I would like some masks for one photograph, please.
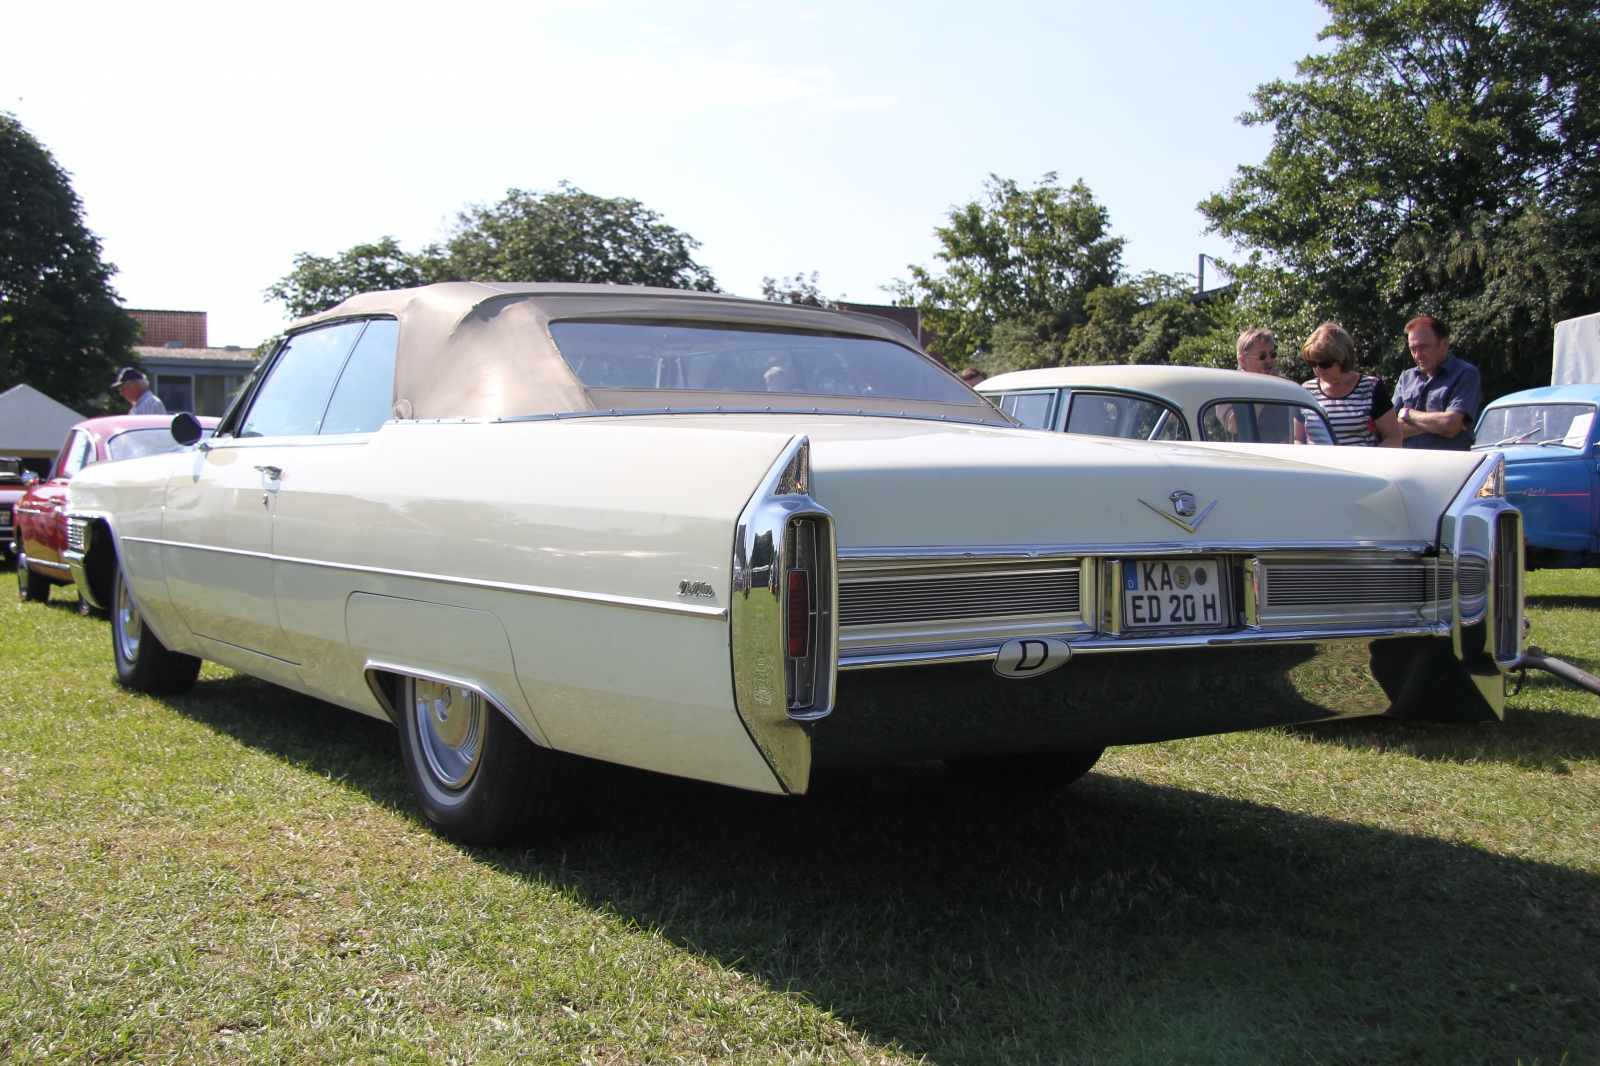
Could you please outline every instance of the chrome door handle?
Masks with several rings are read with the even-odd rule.
[[[281,481],[282,471],[280,467],[272,465],[258,465],[253,468],[264,474],[267,479],[271,481]]]

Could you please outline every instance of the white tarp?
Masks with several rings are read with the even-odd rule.
[[[1552,385],[1576,384],[1600,384],[1600,313],[1561,321],[1557,325],[1555,333]]]
[[[26,384],[20,384],[0,394],[0,455],[54,455],[59,451],[71,427],[84,417]]]

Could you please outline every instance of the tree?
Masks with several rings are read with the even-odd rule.
[[[769,301],[828,308],[838,307],[837,302],[823,295],[818,284],[819,272],[813,270],[808,279],[803,272],[799,272],[792,278],[786,276],[781,279],[763,277],[761,287],[763,298]]]
[[[1123,239],[1109,236],[1109,216],[1082,181],[1063,188],[1054,172],[1045,174],[1036,188],[1024,190],[1016,181],[992,175],[985,183],[983,197],[951,210],[948,224],[934,231],[943,248],[934,257],[945,264],[943,274],[912,264],[910,281],[897,281],[893,287],[902,306],[917,306],[926,325],[939,335],[939,351],[958,366],[991,345],[997,323],[1009,323],[1008,335],[1050,348],[1087,319],[1086,302],[1091,291],[1118,282]]]
[[[1261,165],[1242,167],[1229,187],[1199,205],[1214,231],[1232,239],[1248,258],[1237,266],[1241,310],[1258,325],[1277,325],[1288,342],[1326,318],[1344,322],[1363,349],[1364,360],[1391,378],[1408,365],[1401,328],[1416,313],[1433,313],[1452,325],[1456,351],[1481,368],[1488,396],[1548,382],[1554,322],[1600,308],[1600,13],[1589,0],[1322,0],[1332,17],[1321,37],[1334,42],[1331,52],[1301,61],[1296,80],[1263,84],[1243,122],[1274,127],[1273,146]]]
[[[512,189],[497,205],[470,205],[460,213],[448,239],[410,255],[391,237],[354,247],[329,258],[302,252],[295,256],[293,270],[264,291],[269,299],[283,300],[292,318],[324,310],[357,293],[446,281],[591,282],[717,291],[712,273],[691,258],[699,242],[661,221],[659,214],[628,198],[603,199],[562,182],[556,191],[541,193]]]
[[[562,181],[557,190],[541,193],[512,189],[497,205],[471,205],[458,215],[456,227],[443,246],[431,246],[424,251],[423,270],[431,280],[587,282],[717,291],[711,271],[694,261],[691,254],[701,246],[692,237],[661,221],[658,213],[627,197],[601,198]]]
[[[351,296],[362,292],[405,288],[424,284],[424,274],[417,257],[405,253],[393,237],[386,236],[371,244],[359,244],[331,258],[300,252],[294,258],[294,269],[264,291],[268,298],[282,300],[292,318],[307,316],[334,306]]]
[[[66,174],[48,151],[10,113],[0,112],[0,392],[23,382],[76,409],[91,410],[104,395],[119,365],[136,363],[132,347],[139,328],[121,306],[110,281],[117,268],[101,259],[100,240],[83,225],[81,204]]]

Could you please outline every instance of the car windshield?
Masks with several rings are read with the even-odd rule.
[[[1309,407],[1290,403],[1266,402],[1226,401],[1211,404],[1203,410],[1200,421],[1200,433],[1202,440],[1210,442],[1231,442],[1330,445],[1336,443],[1323,415]]]
[[[146,429],[127,430],[112,437],[105,444],[109,460],[120,460],[182,450],[184,446],[175,441],[169,427],[158,427]],[[210,437],[213,431],[208,428],[202,430],[202,438]]]
[[[592,388],[844,396],[863,399],[919,400],[971,404],[974,397],[952,375],[909,349],[888,341],[859,337],[752,329],[608,322],[552,322],[551,333],[561,353],[582,384]]]
[[[1544,445],[1583,449],[1587,445],[1595,414],[1595,406],[1583,404],[1527,404],[1492,408],[1485,412],[1475,435],[1478,448],[1501,447],[1513,444]]]

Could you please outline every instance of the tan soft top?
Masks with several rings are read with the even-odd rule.
[[[291,332],[351,317],[392,316],[400,322],[395,379],[395,402],[405,401],[413,419],[495,418],[606,410],[712,407],[738,408],[740,394],[590,389],[580,383],[555,345],[549,329],[550,321],[588,319],[784,327],[884,340],[901,345],[933,363],[907,330],[888,320],[862,314],[674,289],[593,284],[456,282],[357,295],[330,309],[291,323]],[[970,404],[901,400],[886,401],[893,412],[1009,423],[1009,419],[974,393]],[[772,394],[750,395],[750,407],[772,404]],[[794,393],[792,403],[811,408],[813,398]],[[838,411],[840,398],[824,409]]]

